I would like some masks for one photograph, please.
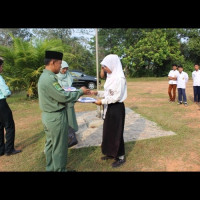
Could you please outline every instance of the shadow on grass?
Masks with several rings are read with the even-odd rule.
[[[125,145],[125,154],[127,158],[131,152],[132,152],[134,147],[136,143],[136,141],[128,141],[130,142],[126,142]]]
[[[193,102],[194,104],[195,102],[194,101],[194,97],[193,96],[189,96],[189,100]]]
[[[74,170],[78,170],[80,167],[85,166],[87,169],[91,163],[91,158],[92,154],[94,157],[94,154],[99,154],[99,156],[99,158],[101,154],[101,150],[100,147],[93,146],[91,147],[85,147],[77,149],[68,149],[68,155],[67,170],[69,171]],[[99,152],[96,151],[99,149]],[[87,161],[88,159],[88,163],[87,165]]]
[[[190,96],[189,98],[192,102],[193,103],[197,103],[195,102],[194,101],[194,96]],[[200,103],[199,102],[195,105],[198,105],[200,111]]]
[[[18,143],[14,146],[18,147],[22,147],[22,150],[26,148],[26,147],[31,145],[37,142],[42,138],[45,136],[44,131],[40,131],[39,133],[32,135],[34,136],[28,137],[28,138],[24,140],[19,143]]]

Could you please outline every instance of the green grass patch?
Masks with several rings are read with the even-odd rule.
[[[83,171],[165,171],[170,169],[179,170],[183,169],[188,170],[195,170],[193,166],[200,165],[200,163],[196,157],[193,158],[191,155],[200,155],[200,150],[199,146],[200,138],[199,129],[200,119],[198,116],[200,113],[200,108],[192,102],[192,97],[193,93],[191,80],[187,87],[188,107],[179,106],[175,103],[169,105],[167,90],[168,84],[166,78],[134,78],[128,80],[128,97],[125,103],[127,107],[129,107],[146,118],[157,123],[161,127],[166,130],[174,131],[176,135],[130,142],[125,144],[126,158],[126,162],[122,167],[115,169],[111,168],[112,160],[104,161],[101,160],[101,147],[91,147],[76,149],[69,149],[68,154],[68,162],[67,167],[68,171],[72,170]],[[45,156],[43,152],[45,141],[45,134],[43,130],[43,126],[41,120],[41,112],[38,104],[38,100],[27,100],[25,92],[21,92],[13,95],[7,100],[13,112],[16,125],[16,148],[21,148],[23,152],[14,156],[6,157],[7,156],[0,157],[0,171],[45,171]],[[77,103],[75,108],[78,112],[82,111],[95,110],[96,106],[92,104],[87,104],[87,107]],[[175,163],[180,159],[181,163]],[[154,85],[159,81],[159,84]],[[173,167],[169,168],[170,164]]]

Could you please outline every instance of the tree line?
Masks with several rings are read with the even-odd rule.
[[[44,68],[44,58],[45,50],[53,50],[63,52],[64,55],[63,58],[69,65],[70,69],[75,69],[80,70],[88,74],[92,75],[96,75],[95,60],[94,55],[85,47],[84,47],[79,39],[75,37],[71,37],[72,29],[32,29],[32,31],[29,29],[0,29],[0,56],[4,58],[4,71],[3,75],[7,82],[9,86],[14,91],[27,90],[27,96],[31,98],[33,97],[37,97],[37,83],[40,76]]]
[[[98,29],[99,47],[99,62],[107,55],[111,53],[117,54],[121,59],[126,76],[131,77],[158,77],[167,76],[172,64],[183,65],[185,71],[190,75],[193,70],[194,64],[200,62],[200,29],[170,28],[158,28],[154,29],[150,28],[101,28]],[[61,28],[57,29],[53,28],[49,29],[37,29],[13,28],[11,29],[0,29],[0,56],[4,58],[4,73],[3,75],[11,89],[15,91],[22,90],[27,90],[27,97],[37,97],[37,81],[44,68],[44,54],[45,50],[56,50],[64,53],[64,58],[68,63],[71,69],[76,69],[81,70],[90,75],[96,75],[95,54],[95,36],[89,41],[83,38],[72,37],[73,29],[69,29]],[[83,45],[83,41],[89,45],[90,49]],[[87,33],[86,28],[82,31]]]
[[[194,64],[200,62],[200,29],[169,28],[158,28],[154,29],[150,28],[115,28],[113,29],[99,29],[99,53],[100,61],[105,56],[110,53],[114,53],[120,56],[121,60],[127,76],[132,77],[159,77],[166,76],[171,68],[171,65],[174,64],[183,65],[185,69],[190,75],[193,70]],[[93,54],[95,51],[95,37],[90,43]]]

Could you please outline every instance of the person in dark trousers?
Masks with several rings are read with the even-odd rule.
[[[6,98],[10,96],[11,94],[11,92],[5,82],[2,76],[0,74],[0,156],[6,155],[7,156],[13,155],[21,152],[21,150],[17,150],[14,148],[15,132],[15,124],[13,118],[12,112],[9,106],[6,101]],[[0,73],[2,73],[3,69],[3,59],[0,58]],[[6,130],[6,134],[4,136],[4,129]],[[6,142],[5,140],[6,138]]]
[[[112,159],[116,160],[112,163],[112,167],[115,168],[120,166],[125,163],[125,151],[123,135],[124,131],[125,115],[125,107],[123,102],[127,97],[127,86],[126,81],[120,60],[118,56],[114,54],[109,54],[111,55],[106,56],[101,63],[103,70],[107,72],[107,76],[106,81],[104,87],[104,91],[100,91],[96,92],[91,90],[91,94],[96,95],[98,97],[104,99],[99,99],[94,103],[97,105],[104,105],[104,112],[103,117],[104,121],[103,128],[103,138],[101,146],[102,152],[105,156],[101,158],[103,160]]]
[[[199,103],[200,101],[200,73],[199,66],[200,65],[196,64],[194,65],[195,71],[193,71],[192,76],[193,82],[194,98],[194,102]]]
[[[189,78],[187,73],[183,71],[183,67],[180,65],[179,64],[178,69],[179,72],[176,78],[175,76],[176,81],[177,79],[178,96],[178,105],[184,104],[184,106],[188,106],[187,102],[186,91],[186,83],[187,83]]]

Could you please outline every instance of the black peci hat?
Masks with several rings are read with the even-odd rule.
[[[54,51],[45,51],[45,58],[48,59],[53,59],[62,60],[63,56],[63,53]]]

